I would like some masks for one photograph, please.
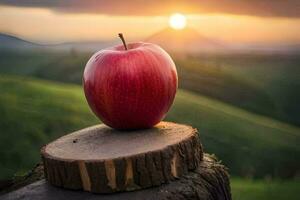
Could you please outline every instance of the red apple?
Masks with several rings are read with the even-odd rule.
[[[86,65],[84,72],[83,79],[84,90],[86,98],[93,112],[99,117],[102,122],[111,127],[124,130],[135,129],[150,128],[162,120],[165,116],[172,104],[176,93],[178,81],[176,68],[174,63],[170,56],[161,48],[155,44],[139,42],[126,44],[122,35],[123,34],[119,34],[123,42],[123,45],[117,46],[99,51],[92,56]]]

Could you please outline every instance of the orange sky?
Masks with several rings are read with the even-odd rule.
[[[58,12],[45,8],[11,7],[13,6],[0,6],[0,32],[13,34],[29,40],[47,43],[51,43],[84,40],[103,40],[116,38],[117,32],[123,32],[126,36],[127,40],[141,40],[158,31],[168,26],[168,15],[154,16],[141,16],[117,15],[86,13],[74,13]],[[274,17],[264,17],[218,13],[206,13],[204,14],[187,14],[187,25],[193,27],[206,36],[221,40],[232,42],[253,43],[253,42],[276,43],[300,43],[300,18]]]

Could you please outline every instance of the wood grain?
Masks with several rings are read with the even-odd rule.
[[[109,193],[123,191],[128,191],[157,186],[168,182],[178,178],[185,174],[189,171],[197,168],[203,158],[203,153],[197,130],[189,126],[167,122],[162,122],[151,129],[132,131],[118,131],[110,128],[104,125],[99,125],[87,128],[64,136],[43,147],[41,151],[45,174],[47,181],[56,186],[72,189],[80,189],[96,193]]]

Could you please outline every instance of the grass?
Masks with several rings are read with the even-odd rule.
[[[176,60],[177,67],[179,72],[180,82],[182,88],[196,92],[200,94],[212,97],[239,107],[283,121],[300,126],[300,107],[298,103],[300,100],[300,94],[297,89],[300,87],[299,78],[300,69],[299,67],[300,59],[298,55],[250,55],[205,55]]]
[[[257,55],[253,54],[243,55],[200,55],[196,57],[178,58],[174,57],[178,71],[180,88],[195,92],[202,95],[208,96],[256,113],[300,126],[300,107],[298,102],[300,101],[300,93],[297,91],[300,86],[299,77],[300,69],[299,67],[300,59],[299,55]],[[16,52],[12,52],[0,51],[0,73],[31,76],[51,80],[80,84],[84,67],[88,59],[92,53],[85,53],[73,51],[67,52]]]
[[[1,115],[0,128],[1,132],[0,137],[0,179],[10,178],[16,172],[21,173],[25,172],[32,168],[35,163],[39,162],[40,157],[39,152],[40,147],[55,138],[68,132],[82,128],[99,122],[90,111],[86,103],[83,95],[81,89],[77,86],[62,84],[55,84],[45,81],[30,80],[27,78],[19,78],[4,76],[0,76],[0,117]]]
[[[232,196],[234,200],[250,200],[259,199],[268,200],[272,200],[276,199],[277,200],[296,199],[300,199],[300,195],[299,191],[300,181],[294,180],[290,180],[286,181],[278,180],[269,181],[263,180],[253,180],[237,178],[232,178],[231,180]]]
[[[230,174],[249,177],[263,177],[267,176],[280,177],[292,177],[299,173],[300,163],[299,161],[300,149],[299,145],[300,141],[300,128],[286,124],[260,115],[254,114],[227,104],[185,91],[181,90],[178,94],[174,105],[168,115],[166,119],[173,121],[190,124],[199,129],[201,138],[204,145],[205,150],[210,153],[215,153],[230,169]]]
[[[230,173],[234,175],[253,177],[277,176],[282,177],[294,177],[299,171],[300,162],[298,156],[300,152],[299,141],[299,128],[245,111],[223,103],[179,89],[173,109],[167,115],[167,120],[190,124],[199,129],[202,141],[207,152],[214,153],[230,168]],[[26,78],[0,75],[0,114],[1,118],[0,125],[1,134],[0,139],[0,155],[1,159],[0,168],[0,179],[9,178],[16,172],[24,172],[30,168],[39,161],[39,148],[44,144],[61,135],[99,122],[90,111],[85,100],[81,87],[74,85],[64,84]]]

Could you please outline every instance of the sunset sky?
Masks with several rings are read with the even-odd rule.
[[[300,43],[300,1],[294,0],[277,1],[265,0],[248,0],[243,1],[225,0],[204,0],[200,1],[190,0],[184,1],[158,0],[148,1],[138,0],[128,1],[114,0],[116,1],[92,0],[87,1],[81,0],[47,0],[43,1],[31,0],[25,0],[21,1],[13,0],[0,0],[0,32],[11,34],[33,41],[45,43],[52,43],[72,41],[108,40],[115,39],[118,32],[123,32],[129,40],[141,40],[156,32],[169,26],[169,17],[174,13],[182,13],[186,18],[187,26],[193,27],[200,33],[206,36],[227,42],[250,43],[286,43],[291,44]]]

